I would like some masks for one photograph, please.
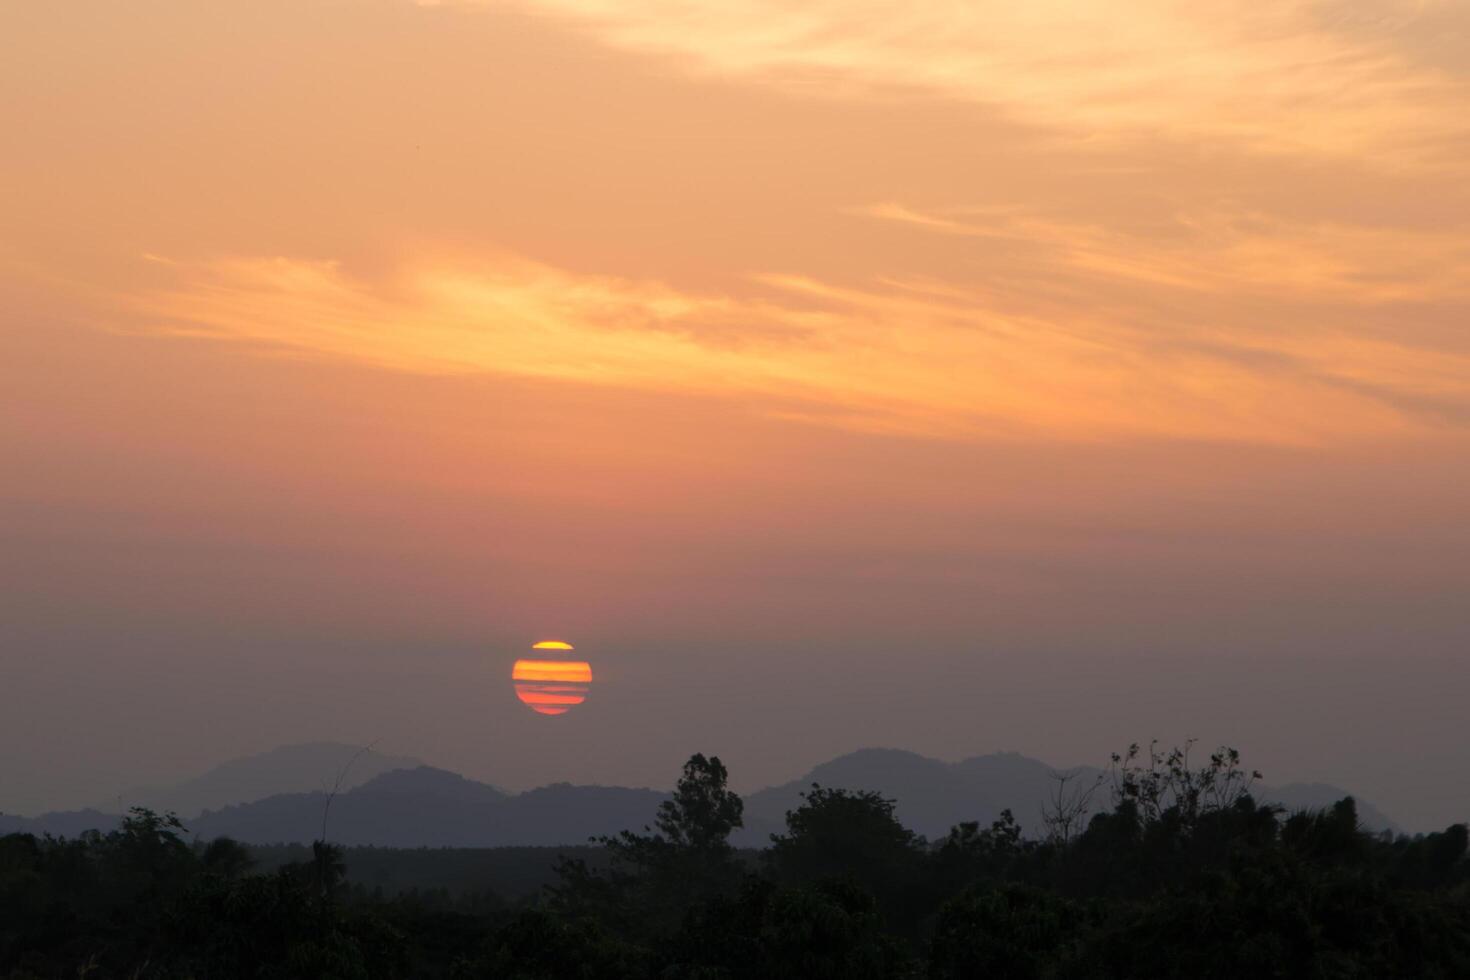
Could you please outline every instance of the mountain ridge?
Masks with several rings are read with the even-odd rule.
[[[320,836],[325,812],[328,838],[340,844],[397,847],[477,847],[581,844],[593,837],[640,829],[653,821],[658,805],[670,794],[653,789],[559,783],[515,793],[422,763],[378,772],[335,794],[324,789],[279,793],[203,811],[185,820],[190,832],[203,839],[226,835],[252,844],[305,843]],[[797,779],[745,795],[745,826],[732,838],[738,846],[764,846],[814,783],[831,789],[872,790],[894,800],[898,818],[915,832],[934,840],[963,820],[987,824],[1008,808],[1031,836],[1042,831],[1041,807],[1054,790],[1056,768],[1016,752],[996,752],[948,762],[903,749],[863,748],[821,763]],[[111,829],[121,817],[98,809],[49,813],[31,819],[0,814],[0,831],[75,835],[87,829]],[[1280,787],[1258,786],[1256,798],[1294,808],[1324,807],[1351,793],[1323,783],[1291,783]],[[1400,830],[1383,812],[1360,798],[1359,811],[1364,825],[1373,830]],[[1088,782],[1105,772],[1092,766],[1067,769]]]
[[[369,746],[327,741],[315,741],[281,746],[258,754],[228,759],[195,776],[167,785],[132,788],[93,809],[104,810],[120,801],[123,809],[141,806],[160,812],[172,811],[189,820],[206,811],[260,800],[272,795],[327,790],[340,780],[340,789],[349,790],[385,772],[422,766],[423,762],[413,757],[382,754]]]
[[[965,820],[988,824],[1008,808],[1027,834],[1037,836],[1043,831],[1042,808],[1056,790],[1056,774],[1073,774],[1084,787],[1107,772],[1094,766],[1056,767],[1013,751],[995,752],[947,762],[902,749],[862,748],[816,766],[803,777],[746,795],[746,827],[738,839],[750,845],[753,827],[758,834],[783,830],[784,813],[801,804],[801,795],[815,783],[829,789],[874,790],[895,801],[895,816],[911,829],[931,839],[944,836],[951,827]],[[1323,808],[1345,796],[1354,795],[1362,824],[1371,830],[1402,832],[1399,826],[1375,806],[1347,791],[1324,783],[1292,783],[1279,787],[1262,784],[1253,788],[1253,794],[1260,802],[1284,804],[1288,809]],[[1092,811],[1108,808],[1107,785],[1102,785]]]

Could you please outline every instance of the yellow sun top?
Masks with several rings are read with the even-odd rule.
[[[546,640],[535,643],[532,649],[539,650],[562,650],[567,651],[575,649],[571,644],[557,640]]]

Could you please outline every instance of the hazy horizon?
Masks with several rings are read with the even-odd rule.
[[[360,745],[326,740],[275,746],[249,755],[223,759],[210,767],[153,785],[130,784],[117,793],[69,808],[42,807],[26,814],[0,809],[0,815],[25,818],[52,817],[92,812],[117,815],[139,806],[179,815],[195,834],[200,832],[196,820],[208,821],[224,809],[277,800],[284,794],[344,794],[401,770],[430,771],[452,781],[465,775],[432,760],[400,755],[377,744]],[[765,800],[769,812],[769,794],[781,791],[791,795],[807,790],[814,778],[820,785],[874,790],[897,801],[900,813],[932,806],[948,792],[927,765],[956,766],[983,760],[1012,759],[1026,764],[1022,769],[1029,777],[1037,763],[1056,777],[1100,778],[1099,790],[1112,786],[1113,763],[1052,763],[1009,748],[945,759],[894,746],[864,745],[817,761],[790,776],[741,787],[732,779],[731,788],[750,799]],[[1353,794],[1369,828],[1421,832],[1423,828],[1407,827],[1350,788],[1313,780],[1277,781],[1251,776],[1250,789],[1258,800],[1285,806],[1288,813]],[[998,781],[975,772],[965,776],[967,792],[983,791],[986,807],[1014,809],[1023,825],[1035,827],[1047,805],[1043,789],[1026,781],[1018,787],[1014,770]],[[464,777],[514,796],[562,787],[611,788],[668,793],[673,781],[623,787],[593,779],[582,784],[556,779],[513,786],[486,776]],[[1207,760],[1214,748],[1191,742],[1179,745],[1191,760]],[[969,813],[956,799],[954,820],[993,818],[993,813]],[[1107,791],[1089,806],[1096,812],[1108,809]],[[942,836],[949,824],[926,831],[932,836]],[[1153,748],[1165,754],[1172,746],[1156,742]],[[414,792],[426,792],[427,785],[413,782]],[[907,784],[918,778],[921,791]]]
[[[0,228],[0,810],[23,813],[82,805],[284,744],[322,739],[378,746],[514,789],[558,781],[669,787],[690,752],[720,754],[742,792],[788,780],[841,752],[882,745],[949,759],[1009,749],[1059,765],[1098,765],[1134,740],[1234,745],[1271,783],[1326,782],[1352,789],[1415,831],[1470,819],[1465,700],[1470,676],[1470,7],[1441,0],[1240,4],[1055,0],[1030,4],[343,0],[154,1],[104,7],[17,3],[0,10]],[[594,670],[587,703],[549,718],[516,701],[510,665],[543,638],[569,639]]]

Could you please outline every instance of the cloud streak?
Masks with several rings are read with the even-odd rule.
[[[1390,167],[1439,165],[1468,131],[1461,110],[1470,86],[1412,45],[1396,42],[1445,6],[1435,0],[1381,0],[1358,6],[1351,19],[1312,1],[1246,5],[1222,0],[1145,0],[1123,6],[1101,0],[1035,0],[1029,3],[868,0],[465,0],[437,0],[429,5],[513,7],[565,20],[618,48],[663,55],[700,74],[758,80],[797,93],[872,98],[916,92],[990,105],[1028,121],[1096,140],[1163,131],[1176,139],[1221,141],[1280,154],[1370,154],[1373,164]],[[1361,29],[1365,17],[1380,26],[1375,32]]]
[[[925,437],[1105,439],[1136,437],[1296,443],[1380,436],[1441,424],[1469,399],[1467,358],[1355,337],[1336,340],[1260,331],[1170,330],[1109,310],[1035,303],[1029,313],[1010,309],[1003,295],[946,283],[892,279],[857,287],[794,274],[757,274],[739,296],[684,291],[666,283],[580,274],[504,253],[415,263],[379,282],[355,278],[334,263],[274,258],[248,258],[186,267],[172,286],[134,296],[133,305],[153,330],[265,345],[281,350],[417,373],[526,377],[737,399],[762,412],[824,424]],[[1139,277],[1132,264],[1104,266],[1082,261],[1088,275],[1122,276],[1173,289],[1186,271]]]
[[[939,234],[1027,244],[1045,248],[1052,259],[1080,273],[1199,292],[1243,292],[1367,304],[1470,299],[1470,237],[1456,233],[1369,227],[1340,223],[1293,223],[1264,213],[1208,211],[1175,215],[1171,236],[1138,236],[1101,226],[1056,220],[1002,209],[956,208],[940,213],[926,212],[889,202],[856,209],[862,215]]]

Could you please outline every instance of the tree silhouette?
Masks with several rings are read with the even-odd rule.
[[[1164,752],[1159,749],[1157,740],[1150,743],[1146,758],[1137,743],[1131,744],[1126,752],[1112,755],[1113,794],[1115,806],[1125,801],[1135,803],[1144,823],[1158,822],[1169,810],[1186,826],[1192,826],[1201,813],[1227,809],[1249,794],[1252,785],[1262,777],[1260,772],[1241,768],[1239,751],[1224,745],[1211,754],[1206,764],[1196,768],[1190,763],[1194,739]]]
[[[742,823],[743,807],[719,758],[691,756],[675,790],[642,831],[604,839],[594,858],[561,861],[559,885],[546,897],[512,906],[489,895],[497,881],[474,881],[472,891],[400,893],[350,877],[356,853],[318,840],[300,862],[262,871],[251,850],[226,839],[191,844],[177,816],[134,809],[114,831],[64,839],[19,834],[0,837],[0,978],[174,978],[207,977],[492,980],[766,980],[770,978],[901,980],[983,977],[1076,980],[1291,978],[1456,980],[1470,975],[1470,831],[1464,823],[1416,837],[1364,833],[1351,797],[1324,809],[1290,814],[1255,802],[1238,755],[1227,748],[1195,766],[1186,747],[1165,752],[1155,746],[1115,756],[1113,806],[1042,840],[1028,840],[1009,810],[987,826],[962,822],[933,847],[908,830],[883,793],[811,787],[762,856],[735,851],[729,837]],[[392,859],[407,864],[444,861],[435,852],[400,851]]]
[[[553,902],[567,913],[611,923],[623,934],[644,934],[673,927],[692,904],[732,889],[740,877],[728,836],[742,825],[743,801],[727,787],[728,772],[718,757],[695,754],[686,762],[672,798],[659,805],[653,825],[640,834],[627,830],[615,836],[596,838],[609,852],[614,862],[607,872],[592,872],[582,859],[565,859],[557,865],[559,884],[552,889]],[[627,914],[633,907],[639,910],[637,915]]]
[[[816,784],[803,795],[804,804],[786,814],[787,833],[772,835],[767,860],[779,880],[803,884],[846,879],[876,896],[881,910],[889,920],[905,927],[915,924],[918,905],[914,901],[922,887],[922,870],[925,858],[924,841],[896,818],[894,801],[877,792],[824,788]]]
[[[728,772],[718,757],[707,758],[701,754],[694,754],[685,764],[672,798],[660,804],[655,824],[659,832],[673,847],[701,854],[726,854],[730,851],[729,838],[732,831],[743,826],[743,800],[727,788]]]
[[[810,791],[802,793],[803,805],[786,813],[787,833],[771,835],[770,861],[781,876],[799,882],[839,877],[861,868],[903,865],[918,859],[922,840],[905,826],[895,817],[895,802],[878,792],[829,789],[814,783]]]

